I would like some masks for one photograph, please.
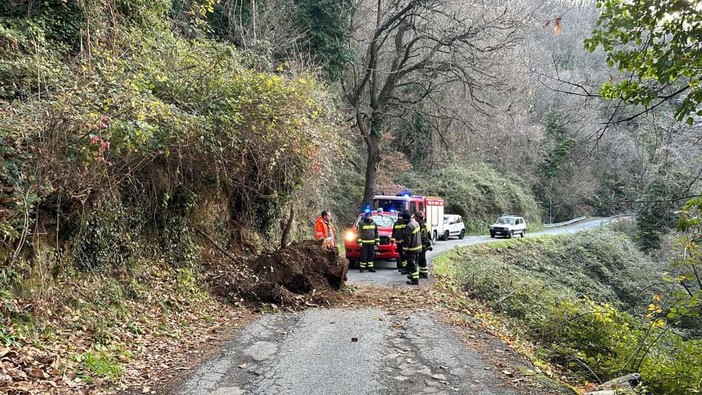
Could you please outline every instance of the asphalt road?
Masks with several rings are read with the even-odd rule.
[[[288,394],[292,395],[337,394],[467,394],[496,395],[537,394],[531,389],[525,393],[507,385],[497,368],[475,350],[467,347],[447,325],[443,324],[437,313],[430,310],[413,314],[397,314],[377,309],[312,309],[296,313],[282,313],[265,315],[247,327],[224,347],[221,352],[195,370],[176,393],[186,395]],[[358,273],[357,269],[349,272],[349,282],[409,287],[403,283],[407,280],[394,269],[394,263],[385,263],[374,273]],[[455,247],[493,241],[488,237],[467,237],[462,240],[439,241],[429,258]],[[530,237],[542,234],[569,233],[600,226],[600,220],[526,235]]]

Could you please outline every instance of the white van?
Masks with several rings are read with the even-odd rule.
[[[443,215],[444,228],[444,232],[441,238],[443,240],[447,240],[451,236],[456,236],[460,239],[463,239],[465,235],[465,226],[462,218],[460,215],[448,214]]]

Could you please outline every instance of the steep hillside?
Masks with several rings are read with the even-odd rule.
[[[599,231],[564,236],[521,239],[473,246],[452,251],[434,260],[434,270],[443,281],[460,287],[469,295],[484,302],[503,318],[483,318],[488,321],[502,322],[495,327],[510,327],[510,338],[526,338],[538,345],[533,353],[534,359],[544,359],[585,380],[597,382],[634,372],[642,374],[645,385],[656,393],[685,394],[700,390],[699,381],[702,376],[702,342],[682,336],[678,329],[665,321],[660,301],[670,294],[663,280],[663,266],[654,263],[637,249],[634,243],[624,234],[611,231]]]
[[[541,216],[538,204],[525,181],[517,177],[498,171],[486,164],[466,164],[456,163],[449,166],[425,173],[415,175],[403,182],[409,185],[415,185],[424,193],[443,197],[446,201],[448,212],[459,214],[463,216],[467,232],[486,234],[488,225],[493,223],[501,214],[508,213],[524,216],[532,229],[538,228],[541,224]]]
[[[284,65],[263,69],[260,57],[228,43],[209,40],[203,32],[210,2],[179,3],[167,1],[91,1],[1,2],[0,9],[0,293],[0,393],[70,393],[95,388],[102,392],[128,382],[133,385],[193,359],[185,351],[223,333],[217,329],[245,322],[252,309],[292,307],[324,297],[321,293],[307,297],[316,283],[296,272],[289,277],[299,280],[298,288],[266,283],[252,260],[258,254],[279,248],[284,231],[290,241],[311,231],[306,219],[318,211],[316,193],[303,192],[303,188],[315,190],[345,143],[338,133],[340,118],[325,85],[313,74]],[[170,355],[169,360],[154,364],[151,355]],[[266,296],[256,291],[256,286],[271,290]]]

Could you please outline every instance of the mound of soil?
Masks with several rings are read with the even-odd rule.
[[[231,299],[243,299],[248,302],[273,303],[282,306],[293,307],[311,303],[328,302],[335,299],[334,295],[341,287],[346,280],[348,262],[336,252],[325,249],[312,239],[294,243],[271,254],[261,255],[248,262],[245,269],[238,267],[237,274],[230,272],[214,281],[216,293]]]

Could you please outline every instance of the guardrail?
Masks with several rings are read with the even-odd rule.
[[[566,221],[557,223],[549,224],[543,224],[544,229],[545,228],[551,228],[570,225],[571,224],[585,220],[588,217],[584,216],[582,216]]]
[[[619,222],[624,221],[629,221],[634,220],[635,216],[634,214],[617,214],[619,215],[612,216],[601,220],[600,224],[603,225]]]

